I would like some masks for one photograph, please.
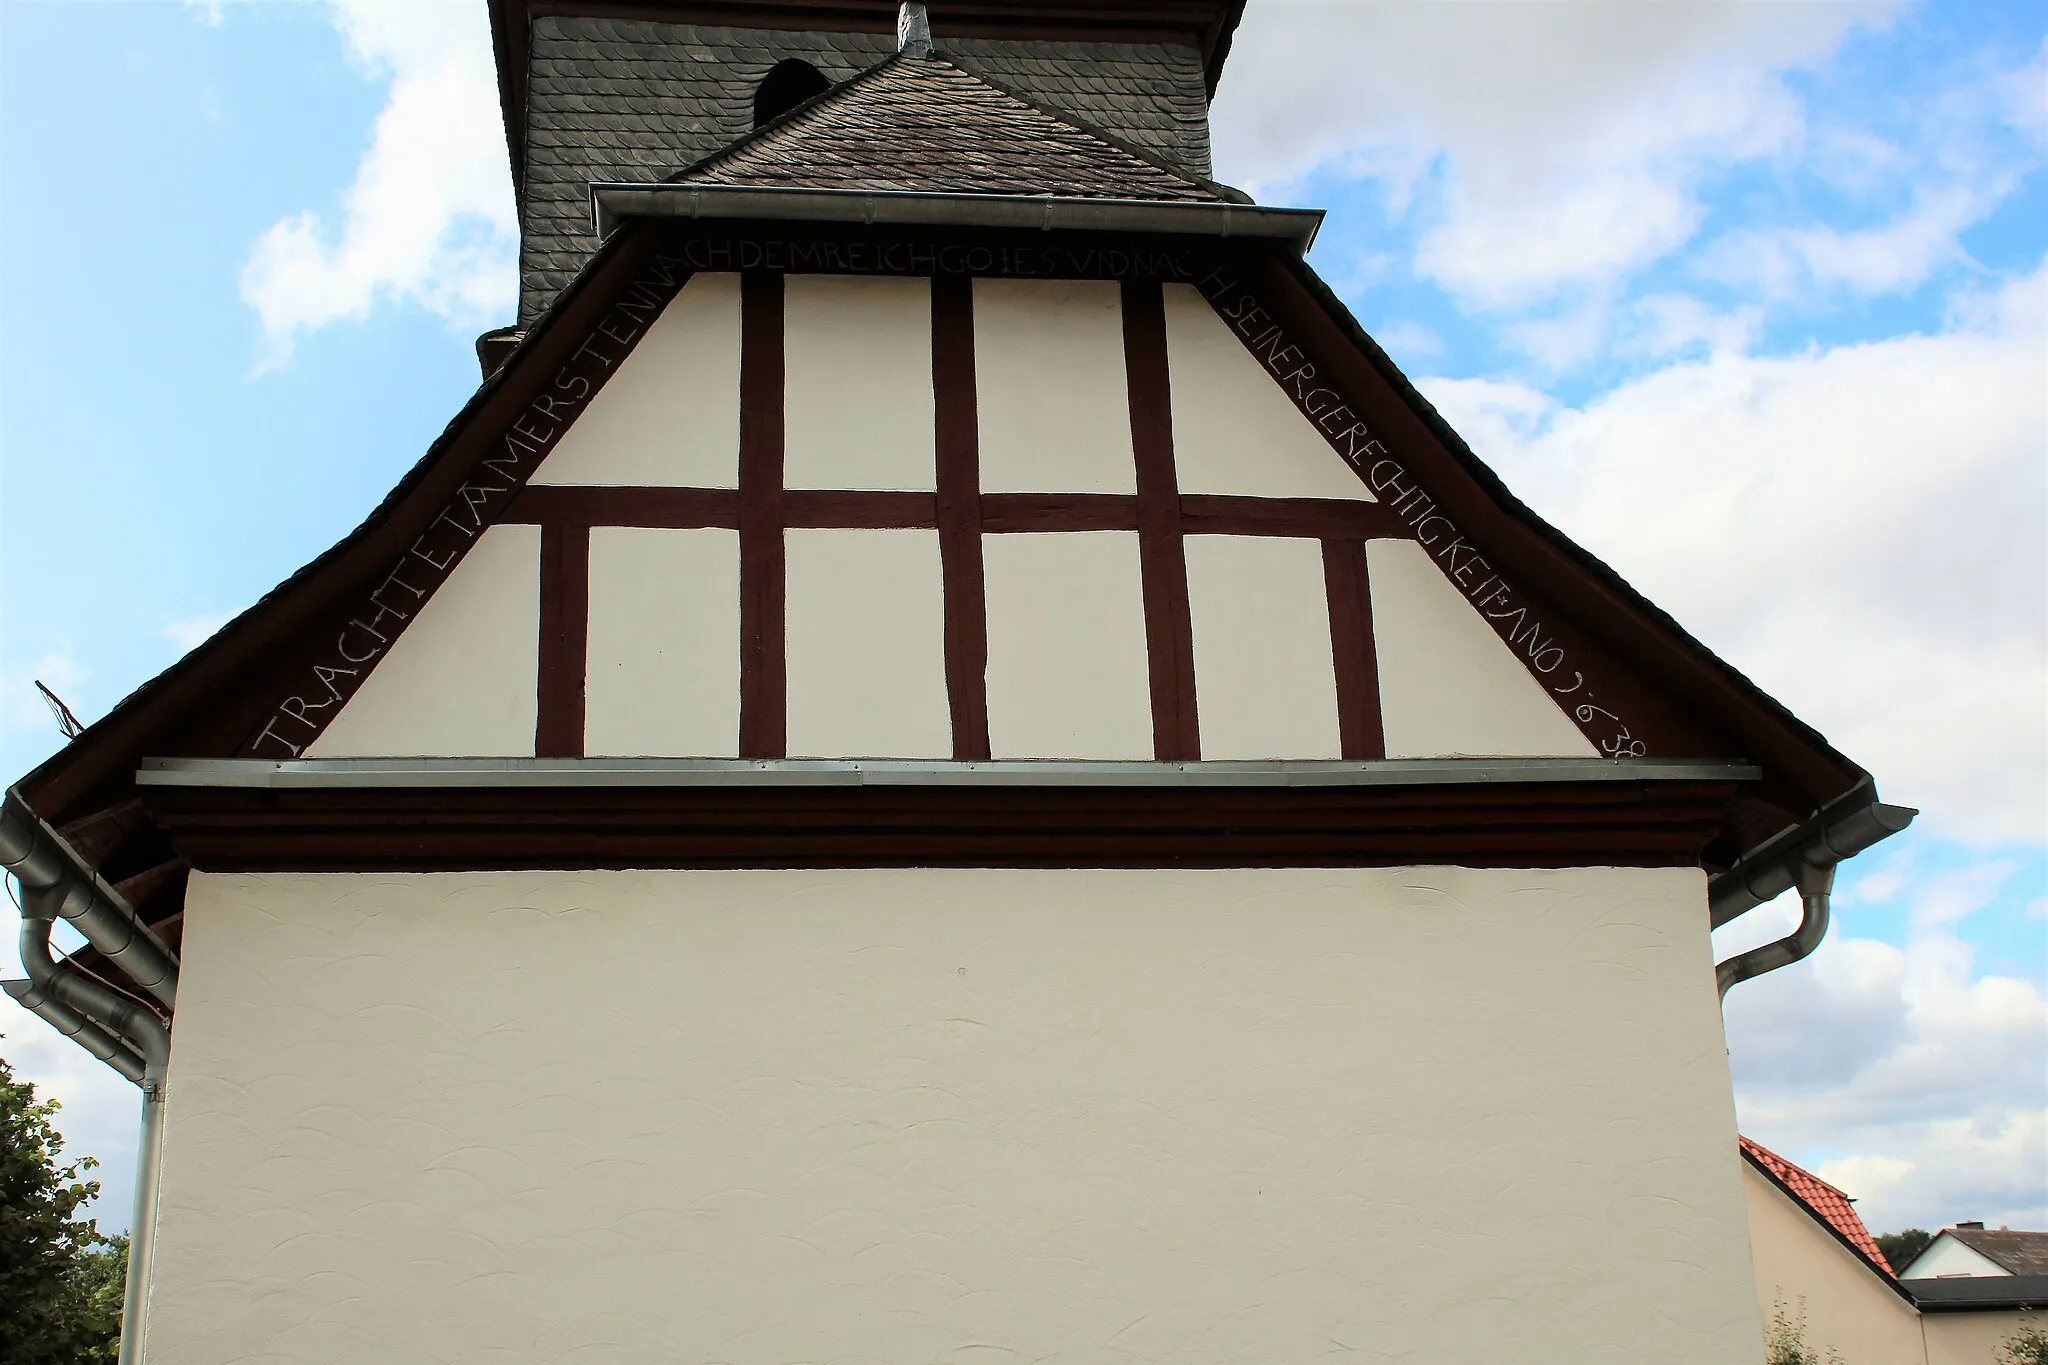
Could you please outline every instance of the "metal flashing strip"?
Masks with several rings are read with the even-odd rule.
[[[1201,201],[1132,200],[936,192],[750,187],[636,182],[593,182],[588,186],[598,238],[608,237],[622,218],[641,217],[827,222],[927,226],[1134,232],[1276,239],[1289,243],[1296,255],[1306,255],[1320,229],[1325,211]]]
[[[1760,779],[1760,770],[1750,764],[1695,760],[1493,759],[1248,762],[1130,762],[1031,760],[989,761],[471,758],[467,759],[333,759],[293,760],[144,758],[136,779],[139,786],[292,790],[427,788],[669,788],[730,786],[851,787],[968,787],[1311,788],[1660,782],[1748,782]]]

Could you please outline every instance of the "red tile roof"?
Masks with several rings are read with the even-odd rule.
[[[1775,1180],[1818,1219],[1886,1274],[1895,1275],[1876,1242],[1855,1210],[1849,1197],[1832,1185],[1748,1138],[1740,1137],[1742,1152]]]

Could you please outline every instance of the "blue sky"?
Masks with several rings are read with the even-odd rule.
[[[1846,1186],[1879,1227],[1980,1217],[2048,1227],[2048,497],[2047,95],[2038,4],[1305,4],[1253,0],[1215,114],[1218,174],[1262,198],[1332,210],[1313,259],[1367,325],[1516,490],[1877,774],[1887,798],[1924,808],[1919,825],[1845,874],[1836,930],[1816,958],[1730,996],[1729,1039],[1745,1130]],[[0,280],[0,766],[15,778],[58,742],[28,680],[43,677],[89,720],[356,524],[477,384],[472,336],[511,318],[514,231],[480,2],[10,3],[0,6],[0,185],[9,268]],[[124,1220],[132,1095],[9,1006],[4,1054],[67,1101],[74,1143],[107,1157],[112,1222]],[[1760,940],[1791,916],[1779,905],[1722,933],[1724,952]]]

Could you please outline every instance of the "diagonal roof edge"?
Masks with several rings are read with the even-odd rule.
[[[121,747],[139,725],[155,731],[168,722],[154,713],[170,707],[173,720],[206,709],[212,689],[261,652],[292,638],[303,625],[304,613],[320,610],[346,593],[354,579],[340,576],[349,561],[362,557],[361,575],[375,572],[391,552],[378,537],[406,538],[390,530],[395,519],[441,474],[449,452],[475,422],[511,388],[526,359],[549,348],[549,342],[583,314],[598,312],[608,301],[601,284],[630,271],[638,254],[633,233],[620,233],[599,246],[575,278],[530,327],[494,373],[484,380],[395,486],[358,525],[254,602],[194,649],[126,695],[85,730],[13,784],[29,796],[41,814],[56,823],[63,808],[101,782],[135,766]],[[287,620],[286,606],[301,609]]]
[[[682,183],[787,131],[820,109],[858,97],[863,87],[906,63],[930,63],[944,66],[1052,122],[1098,142],[1174,180],[1228,202],[1250,206],[1255,202],[1244,191],[1206,177],[1191,175],[1186,170],[1107,131],[1061,111],[1051,109],[992,78],[940,48],[923,57],[899,51],[794,106],[737,139],[664,178],[666,183]]]
[[[1276,257],[1272,264],[1299,288],[1372,368],[1498,510],[1537,538],[1548,551],[1588,577],[1615,600],[1616,605],[1651,628],[1648,638],[1660,637],[1676,663],[1681,655],[1706,669],[1697,676],[1711,685],[1714,696],[1702,696],[1667,677],[1664,684],[1712,713],[1744,712],[1751,719],[1748,735],[1767,728],[1780,730],[1815,752],[1847,779],[1840,791],[1814,803],[1815,811],[1864,782],[1874,784],[1872,776],[1747,676],[1710,649],[1667,612],[1645,597],[1607,563],[1575,542],[1516,496],[1420,391],[1305,260]],[[1770,754],[1751,753],[1752,760],[1769,764],[1776,761]]]
[[[1788,1177],[1794,1174],[1828,1190],[1847,1205],[1853,1202],[1837,1188],[1746,1136],[1738,1136],[1738,1143],[1742,1158],[1899,1296],[1910,1304],[1915,1299],[1880,1255],[1874,1256],[1828,1213],[1815,1205]],[[1866,1239],[1871,1235],[1851,1208],[1849,1215]]]

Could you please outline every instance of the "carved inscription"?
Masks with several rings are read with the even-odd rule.
[[[673,249],[691,271],[765,270],[798,273],[832,273],[928,276],[951,275],[1039,278],[1157,279],[1163,281],[1193,281],[1210,262],[1204,253],[1192,248],[1165,250],[1119,250],[1043,245],[968,245],[931,242],[753,238],[728,238],[706,235],[677,242]]]
[[[298,758],[333,718],[397,636],[530,475],[692,273],[680,255],[657,252],[617,296],[565,362],[492,441],[488,451],[434,519],[366,595],[241,751],[247,756]]]
[[[1322,381],[1316,366],[1261,304],[1256,294],[1221,266],[1201,277],[1195,285],[1298,407],[1430,556],[1447,579],[1468,599],[1606,757],[1621,758],[1645,757],[1648,747],[1615,712],[1600,704],[1584,672],[1574,666],[1568,649],[1534,612],[1531,602],[1493,566],[1339,392]]]

